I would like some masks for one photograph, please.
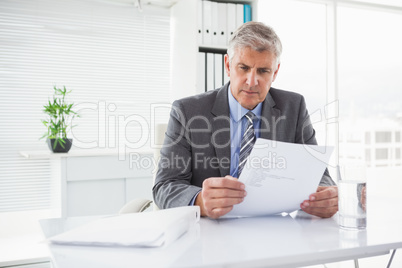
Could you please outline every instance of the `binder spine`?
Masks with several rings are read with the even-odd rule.
[[[245,4],[244,7],[244,23],[251,21],[251,6],[247,4]]]

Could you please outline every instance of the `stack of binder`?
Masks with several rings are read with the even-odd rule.
[[[226,74],[224,66],[224,54],[226,54],[226,48],[232,35],[239,26],[246,22],[251,21],[251,6],[247,4],[231,3],[226,3],[202,0],[198,0],[197,4],[198,16],[197,15],[198,38],[197,43],[205,49],[199,52],[198,61],[200,73],[197,77],[197,86],[200,92],[216,89],[227,83],[229,79]]]
[[[230,78],[226,74],[224,63],[224,53],[218,53],[198,52],[198,61],[200,73],[197,77],[198,79],[198,86],[201,92],[212,90],[220,87],[228,82]]]
[[[226,3],[198,0],[197,7],[199,13],[197,17],[198,35],[198,44],[206,46],[226,46],[235,30],[242,24],[251,20],[251,6],[247,4]]]

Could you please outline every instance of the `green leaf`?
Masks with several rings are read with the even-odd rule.
[[[53,149],[56,149],[58,143],[58,139],[55,139],[55,141],[53,145]]]
[[[66,142],[65,141],[63,138],[58,138],[57,141],[59,141],[62,148],[64,149],[66,147],[64,146]]]
[[[53,87],[53,98],[47,100],[47,104],[43,105],[43,112],[49,116],[49,120],[42,120],[42,123],[48,128],[48,132],[45,136],[49,137],[53,137],[58,139],[62,137],[67,137],[67,130],[72,128],[66,123],[76,117],[80,117],[78,113],[73,111],[74,103],[67,103],[65,100],[66,95],[72,92],[72,90],[67,90],[66,85],[59,89],[55,84]],[[62,144],[61,139],[56,142]]]

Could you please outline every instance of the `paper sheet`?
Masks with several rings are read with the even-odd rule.
[[[54,236],[49,239],[52,243],[71,245],[98,246],[119,246],[142,247],[157,247],[168,244],[175,240],[183,234],[199,220],[200,212],[198,206],[189,206],[150,212],[136,213],[126,214],[108,217],[96,220],[84,225],[58,235]]]
[[[245,184],[247,195],[242,203],[235,205],[232,211],[225,215],[225,217],[237,217],[267,215],[294,211],[300,208],[300,204],[316,191],[329,160],[334,147],[278,142],[260,138],[256,142],[250,154],[239,179]]]

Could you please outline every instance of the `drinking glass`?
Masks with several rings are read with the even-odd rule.
[[[354,165],[346,165],[340,168],[338,165],[338,186],[339,224],[341,228],[358,230],[361,229],[365,229],[367,224],[367,215],[366,217],[367,205],[366,199],[367,185],[366,168],[364,164]]]

